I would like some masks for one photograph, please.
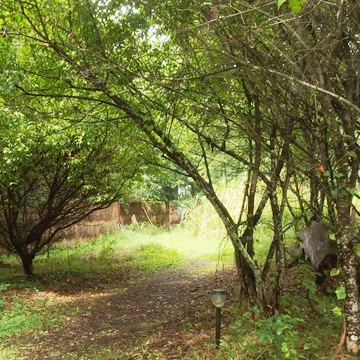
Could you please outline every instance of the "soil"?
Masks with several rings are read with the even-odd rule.
[[[39,334],[21,334],[22,354],[19,359],[108,359],[120,360],[141,359],[183,359],[195,345],[214,342],[215,311],[207,293],[210,288],[226,287],[230,292],[235,286],[236,275],[234,270],[222,271],[216,274],[205,271],[207,263],[197,262],[188,267],[190,271],[166,269],[149,273],[120,267],[105,274],[94,273],[86,276],[82,274],[63,274],[60,284],[56,286],[56,279],[44,276],[37,278],[41,290],[35,293],[29,293],[29,302],[45,298],[47,303],[51,302],[54,306],[54,312],[61,313],[62,321],[57,314],[55,324],[47,323]],[[234,301],[234,295],[230,295],[228,302]],[[15,343],[19,344],[18,335]],[[12,346],[9,342],[4,346]]]

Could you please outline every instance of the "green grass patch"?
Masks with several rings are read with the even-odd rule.
[[[186,262],[186,258],[185,254],[177,249],[165,247],[162,243],[156,242],[142,243],[136,250],[131,252],[131,254],[125,256],[124,259],[127,263],[129,265],[136,268],[140,268],[147,271],[152,271],[157,269],[168,268],[173,267],[171,268],[177,269]],[[156,255],[154,260],[154,254]]]
[[[15,284],[11,286],[5,286],[9,290],[5,292],[4,284],[0,285],[3,290],[0,294],[1,297],[0,304],[1,315],[0,318],[0,340],[16,334],[24,333],[28,333],[43,327],[49,319],[46,315],[45,299],[40,297],[30,301],[27,299],[27,294],[35,294],[38,290],[35,286],[31,286],[26,289],[25,286],[19,286]]]
[[[231,243],[216,233],[197,235],[192,231],[179,226],[170,231],[153,227],[140,227],[122,230],[111,234],[105,234],[96,239],[87,241],[81,241],[74,247],[69,246],[64,242],[47,252],[37,256],[34,261],[35,274],[47,274],[62,271],[84,273],[88,273],[118,266],[122,261],[133,267],[138,267],[145,271],[152,271],[158,269],[171,267],[175,269],[184,266],[188,263],[198,259],[206,260],[218,263],[221,267],[223,264],[229,265],[233,264],[233,251]],[[8,268],[0,272],[0,280],[8,277],[21,276],[22,272],[21,261],[15,256],[8,256],[2,255],[0,259]]]

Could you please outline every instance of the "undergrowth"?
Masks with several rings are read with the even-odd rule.
[[[52,348],[53,340],[61,344],[61,339],[51,337],[52,332],[63,329],[64,325],[80,315],[91,311],[90,299],[106,299],[116,286],[118,278],[129,283],[145,281],[154,271],[169,272],[191,270],[191,263],[204,262],[208,267],[202,266],[202,271],[207,270],[211,276],[219,270],[233,269],[232,247],[217,233],[205,236],[181,227],[170,230],[142,227],[130,228],[89,241],[80,241],[75,247],[71,247],[65,242],[36,258],[34,265],[37,276],[32,282],[24,279],[20,263],[16,257],[2,255],[0,259],[0,343],[0,359],[17,360],[42,358],[37,352],[49,347],[49,359],[112,360],[117,359],[166,359],[165,355],[154,346],[165,341],[168,347],[174,346],[173,353],[175,358],[189,360],[262,360],[275,359],[310,360],[331,359],[336,350],[342,330],[342,317],[333,313],[332,309],[340,304],[333,295],[325,295],[318,290],[313,291],[311,307],[306,295],[309,283],[313,275],[307,271],[307,265],[303,264],[288,273],[289,280],[285,289],[282,304],[282,313],[275,317],[266,318],[255,308],[246,312],[236,296],[236,288],[232,289],[232,300],[223,309],[223,324],[220,349],[216,350],[214,343],[214,314],[210,302],[196,304],[196,296],[191,303],[192,322],[184,318],[181,329],[177,329],[176,340],[168,338],[169,334],[155,333],[143,343],[137,343],[132,354],[121,354],[121,348],[104,347],[100,350],[91,347],[91,343],[81,339],[74,339],[72,349],[64,349],[64,353]],[[24,352],[24,345],[28,341],[39,341],[39,347]],[[165,313],[159,320],[159,324],[169,321]],[[125,287],[115,290],[125,296],[127,291]],[[87,302],[78,301],[82,296]],[[194,271],[194,278],[199,275]]]

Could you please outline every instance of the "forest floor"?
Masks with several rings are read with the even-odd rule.
[[[73,247],[55,248],[37,258],[34,267],[37,274],[31,281],[24,278],[20,263],[16,257],[0,256],[0,360],[151,360],[268,360],[272,359],[331,360],[353,360],[358,358],[345,355],[342,348],[338,347],[343,329],[342,316],[335,313],[334,309],[341,312],[342,302],[337,299],[334,292],[340,281],[329,285],[330,294],[314,286],[314,274],[307,263],[299,263],[287,270],[284,283],[281,314],[277,317],[263,318],[255,306],[245,312],[244,299],[239,296],[239,286],[231,249],[227,253],[225,245],[219,249],[219,241],[215,238],[194,236],[184,228],[170,232],[151,229],[142,229],[138,231],[128,230],[100,237],[92,241],[84,241]],[[218,351],[215,346],[215,310],[207,291],[214,288],[226,288],[230,293],[222,312],[221,346]]]
[[[15,292],[10,288],[2,292],[9,301],[15,296],[32,315],[35,308],[41,315],[40,325],[36,325],[37,318],[30,314],[27,320],[30,326],[34,326],[35,330],[16,333],[2,341],[1,350],[11,359],[25,360],[44,359],[93,359],[113,359],[119,360],[142,359],[181,359],[189,355],[193,346],[203,342],[209,343],[214,342],[215,311],[207,293],[208,289],[226,286],[230,291],[235,287],[236,275],[233,269],[214,274],[206,270],[209,264],[205,261],[197,261],[190,264],[186,269],[163,269],[150,272],[127,268],[126,264],[113,268],[105,273],[67,273],[37,276],[32,283],[18,279],[18,286]],[[227,322],[225,309],[222,322]],[[233,294],[227,301],[233,301]]]

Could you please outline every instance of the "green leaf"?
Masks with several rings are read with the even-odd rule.
[[[338,288],[337,286],[336,292],[335,290],[336,294],[338,300],[341,300],[346,298],[346,292],[344,287],[343,286],[339,286]]]
[[[298,14],[302,9],[307,0],[290,0],[289,5],[290,8],[293,13]]]
[[[281,344],[281,350],[283,353],[287,353],[289,350],[288,344],[284,342]]]
[[[341,316],[342,314],[342,310],[338,307],[336,307],[332,309],[332,312],[337,316]]]
[[[334,176],[335,178],[339,178],[344,176],[344,174],[340,172],[334,172]]]
[[[270,333],[262,332],[262,333],[260,332],[259,336],[258,334],[258,339],[261,344],[272,344],[273,340],[273,335]]]
[[[340,270],[336,268],[334,268],[330,271],[330,275],[333,276],[337,276],[340,272]]]
[[[356,189],[354,188],[346,187],[346,189],[351,195],[355,195],[356,193]]]
[[[356,256],[360,257],[360,244],[355,244],[355,246],[354,247]]]
[[[278,10],[285,1],[286,3],[286,0],[277,0],[275,1],[277,8]]]

